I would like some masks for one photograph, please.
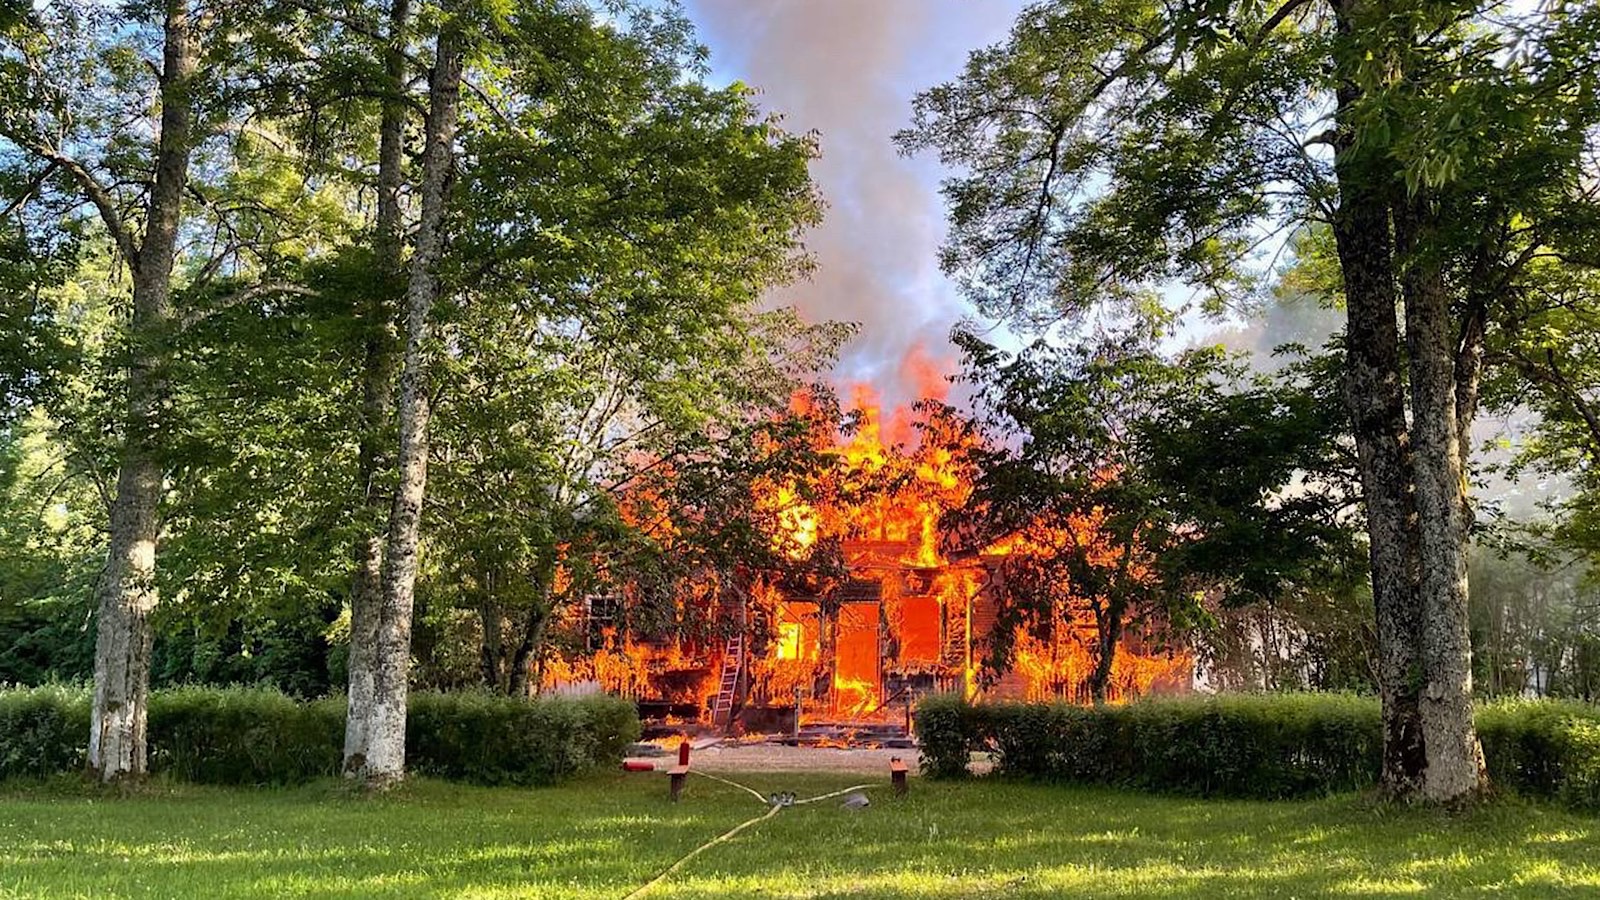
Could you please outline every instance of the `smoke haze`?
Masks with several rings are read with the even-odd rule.
[[[931,160],[900,158],[890,138],[909,121],[911,99],[917,91],[955,76],[969,51],[1002,38],[1022,3],[1017,0],[692,0],[688,8],[710,50],[716,77],[742,80],[760,90],[762,107],[781,114],[790,132],[818,131],[823,155],[811,170],[828,204],[825,223],[807,237],[819,267],[811,279],[777,292],[773,302],[794,305],[809,318],[860,322],[860,336],[846,349],[839,371],[842,380],[870,382],[891,404],[915,398],[925,389],[929,365],[947,373],[954,370],[958,358],[947,339],[951,326],[967,311],[937,267],[937,250],[943,236],[944,214],[937,191],[939,175]]]

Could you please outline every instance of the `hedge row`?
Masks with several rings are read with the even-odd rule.
[[[1573,702],[1541,702],[1497,703],[1479,709],[1475,719],[1489,775],[1493,784],[1527,796],[1552,798],[1575,808],[1600,811],[1600,707]]]
[[[1279,798],[1357,790],[1375,784],[1380,768],[1382,735],[1377,700],[1341,694],[1195,696],[1102,707],[1009,703],[973,705],[951,696],[929,697],[917,708],[916,721],[925,772],[934,778],[964,775],[973,751],[988,751],[1000,775],[1071,783],[1102,784],[1198,795]],[[1477,720],[1491,779],[1497,786],[1586,808],[1600,808],[1600,710],[1579,703],[1517,702],[1483,706]]]
[[[640,730],[633,703],[614,697],[515,699],[482,693],[414,693],[409,703],[407,765],[415,773],[482,784],[546,784],[577,773],[617,764]],[[156,692],[151,697],[148,726],[151,771],[187,781],[222,784],[289,784],[339,774],[346,710],[343,697],[302,704],[270,689],[190,687]],[[89,724],[87,691],[55,686],[0,691],[0,778],[46,776],[83,769]]]

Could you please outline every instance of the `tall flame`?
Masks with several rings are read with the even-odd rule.
[[[1127,553],[1126,568],[1137,578],[1150,561],[1101,537],[1105,515],[1097,511],[1071,519],[1065,528],[1028,527],[973,554],[951,559],[943,548],[942,519],[969,501],[974,478],[967,452],[977,438],[930,413],[928,404],[885,411],[872,386],[858,383],[849,389],[856,429],[835,439],[836,469],[827,476],[856,489],[841,494],[798,483],[761,483],[751,501],[771,528],[771,547],[791,560],[806,562],[825,540],[842,547],[848,580],[816,597],[787,591],[750,572],[752,622],[765,622],[759,628],[740,621],[753,652],[742,661],[742,696],[753,704],[786,709],[799,703],[809,715],[848,719],[891,715],[907,687],[1034,699],[1086,700],[1084,686],[1093,666],[1093,628],[1071,622],[1067,611],[1050,641],[1018,634],[1012,670],[995,677],[979,671],[988,631],[995,626],[995,599],[986,593],[994,558],[1017,554],[1056,555],[1073,548],[1083,552],[1091,565],[1116,566]],[[544,672],[546,685],[588,677],[617,693],[711,706],[730,646],[719,640],[642,643],[631,636],[607,633],[602,648],[576,660],[554,663]],[[1112,665],[1112,697],[1139,696],[1157,688],[1186,685],[1192,663],[1185,653],[1142,653],[1135,640],[1124,644]],[[930,400],[943,400],[948,387],[938,364],[917,346],[903,364]],[[812,397],[801,392],[791,402],[792,411],[805,415],[817,409]],[[690,595],[679,604],[707,603]]]

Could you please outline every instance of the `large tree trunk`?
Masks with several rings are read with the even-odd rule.
[[[504,645],[504,633],[505,617],[499,604],[487,596],[479,605],[479,610],[482,633],[480,644],[480,668],[486,689],[498,693],[504,693],[510,688],[503,667],[507,655]]]
[[[1399,366],[1399,342],[1389,250],[1388,223],[1383,204],[1345,192],[1334,230],[1347,288],[1346,393],[1357,447],[1369,538],[1369,556],[1377,632],[1378,671],[1384,731],[1382,784],[1392,796],[1407,796],[1419,789],[1426,760],[1420,710],[1421,667],[1416,653],[1420,640],[1416,527],[1410,479],[1410,451]]]
[[[1384,746],[1381,779],[1385,791],[1395,797],[1411,796],[1421,787],[1426,758],[1420,710],[1420,618],[1418,608],[1418,551],[1399,345],[1396,282],[1389,210],[1394,172],[1379,153],[1365,152],[1353,146],[1355,129],[1350,119],[1362,97],[1354,83],[1346,79],[1337,90],[1336,176],[1341,197],[1332,227],[1343,277],[1347,311],[1345,392],[1357,449],[1369,538],[1369,560],[1374,601]],[[1333,4],[1340,36],[1350,36],[1362,11],[1360,0],[1338,0]]]
[[[1097,622],[1097,651],[1095,668],[1092,672],[1089,685],[1092,699],[1095,705],[1103,705],[1107,700],[1109,683],[1114,667],[1115,657],[1122,634],[1127,603],[1121,599],[1113,599]]]
[[[133,275],[126,405],[126,433],[110,515],[107,563],[99,585],[94,685],[88,765],[107,781],[145,773],[147,763],[146,722],[152,637],[148,617],[157,603],[156,560],[163,468],[159,447],[168,390],[167,345],[175,318],[171,300],[171,281],[189,160],[192,104],[190,92],[198,56],[184,2],[170,2],[164,26],[164,59],[159,81],[161,112],[154,181],[149,198],[145,231],[136,258],[129,260]]]
[[[1096,664],[1091,676],[1090,686],[1092,699],[1095,705],[1103,705],[1106,701],[1117,650],[1122,637],[1129,601],[1127,594],[1121,590],[1114,589],[1103,609],[1096,608],[1098,639]],[[1129,579],[1135,547],[1135,536],[1131,534],[1122,543],[1116,581],[1123,584]]]
[[[540,606],[527,611],[519,643],[511,658],[507,692],[510,696],[525,697],[531,696],[539,685],[532,680],[534,654],[542,648],[545,633],[552,614],[548,600]]]
[[[368,750],[363,759],[347,761],[347,766],[371,785],[381,785],[404,777],[406,703],[408,695],[411,630],[422,510],[426,491],[430,408],[429,375],[432,338],[431,316],[438,291],[438,267],[442,257],[448,185],[454,164],[454,139],[458,122],[462,60],[457,37],[448,26],[439,37],[431,83],[421,186],[421,213],[405,300],[406,343],[399,406],[398,487],[391,508],[384,559],[370,707],[350,709],[351,717],[364,716]]]
[[[1434,801],[1452,801],[1475,794],[1484,782],[1484,766],[1473,723],[1471,654],[1467,585],[1465,481],[1461,456],[1462,431],[1457,428],[1457,401],[1455,329],[1451,317],[1450,298],[1439,262],[1427,253],[1425,235],[1431,223],[1425,198],[1417,198],[1404,205],[1395,215],[1398,250],[1406,268],[1404,278],[1407,346],[1409,351],[1413,446],[1412,463],[1418,521],[1422,625],[1421,658],[1425,678],[1420,707],[1427,762],[1423,787],[1424,797]]]
[[[359,520],[361,530],[351,547],[354,566],[350,593],[351,627],[348,663],[348,696],[351,709],[370,707],[372,698],[384,540],[380,525],[392,498],[386,487],[393,461],[385,451],[387,429],[392,416],[397,339],[393,296],[402,280],[403,225],[400,201],[404,159],[404,132],[408,110],[403,98],[405,74],[404,43],[410,0],[394,0],[390,11],[389,42],[385,57],[386,97],[383,104],[380,131],[374,252],[380,285],[365,307],[365,341],[361,383],[361,434],[358,451],[362,504]],[[343,754],[346,773],[354,776],[368,753],[367,718],[348,716]]]

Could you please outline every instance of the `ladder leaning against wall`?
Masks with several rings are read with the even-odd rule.
[[[735,634],[728,639],[723,658],[718,692],[713,702],[712,711],[712,725],[725,728],[730,725],[734,699],[742,666],[744,653],[744,643],[742,634]]]

